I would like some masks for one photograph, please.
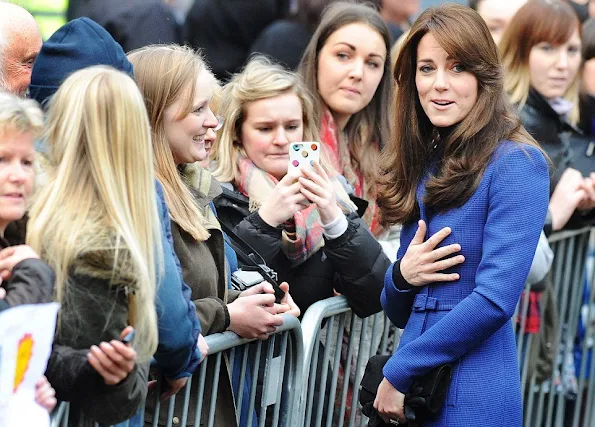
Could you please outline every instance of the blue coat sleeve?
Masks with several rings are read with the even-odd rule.
[[[400,268],[400,262],[409,246],[417,228],[417,224],[415,221],[413,224],[403,225],[400,236],[400,245],[396,255],[397,260],[388,269],[385,275],[384,282],[384,286],[381,295],[381,304],[384,311],[393,324],[399,328],[404,328],[410,316],[414,299],[420,289],[417,287],[407,290],[400,290],[395,284],[393,280],[394,274],[394,269]]]
[[[517,147],[513,148],[494,161],[494,169],[489,185],[487,218],[483,231],[482,255],[476,272],[474,290],[433,326],[416,338],[402,347],[385,365],[383,372],[388,381],[400,392],[408,391],[414,379],[445,363],[452,363],[480,344],[504,325],[512,316],[525,283],[545,218],[549,199],[549,181],[547,164],[541,153],[534,147],[525,146],[524,151]]]
[[[190,299],[191,289],[184,283],[179,261],[174,251],[169,211],[165,202],[161,187],[157,183],[157,196],[161,226],[164,263],[164,274],[157,289],[156,302],[158,321],[159,344],[154,357],[157,367],[163,375],[175,379],[190,376],[200,362],[200,354],[197,347],[197,342],[200,331],[200,325],[195,313],[194,305]]]

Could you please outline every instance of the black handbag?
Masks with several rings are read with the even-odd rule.
[[[410,389],[405,395],[405,415],[408,421],[408,425],[412,427],[435,417],[444,405],[451,380],[453,369],[451,365],[445,364],[432,370],[422,377],[415,379]],[[381,427],[391,425],[384,422],[373,406],[378,387],[384,377],[382,369],[392,355],[378,355],[370,358],[365,369],[360,388],[360,402],[362,406],[362,413],[370,419],[368,427]]]

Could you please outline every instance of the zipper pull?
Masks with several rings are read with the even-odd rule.
[[[586,154],[587,157],[591,157],[593,154],[595,150],[595,143],[594,141],[590,141],[585,154]]]

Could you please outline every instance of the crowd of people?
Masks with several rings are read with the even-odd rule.
[[[385,366],[374,406],[385,422],[407,424],[403,402],[414,381],[442,364],[453,364],[454,372],[443,409],[428,425],[521,425],[523,416],[520,378],[511,317],[528,282],[537,313],[539,297],[548,287],[553,255],[546,237],[555,231],[592,225],[595,220],[595,22],[574,3],[563,0],[475,0],[468,6],[452,4],[428,8],[412,23],[418,1],[266,1],[189,2],[184,21],[164,2],[72,2],[72,19],[43,42],[33,16],[17,5],[0,1],[0,311],[20,304],[61,303],[55,337],[45,377],[38,382],[36,401],[50,412],[58,401],[70,401],[72,425],[113,424],[169,423],[165,411],[153,421],[156,389],[164,400],[183,389],[208,351],[204,336],[231,330],[243,338],[266,340],[283,322],[282,315],[302,316],[314,302],[344,294],[354,314],[363,318],[382,311],[403,331],[398,350]],[[246,401],[236,416],[232,371],[208,359],[207,378],[219,377],[215,416],[220,426],[245,425]],[[245,289],[237,285],[245,262],[224,230],[249,246],[253,257],[276,273],[277,284],[263,276]],[[288,167],[291,143],[320,142],[320,160],[299,168]],[[195,419],[197,380],[192,385],[189,419]],[[181,418],[182,402],[177,399],[173,415]],[[209,407],[211,394],[206,392],[203,407]]]

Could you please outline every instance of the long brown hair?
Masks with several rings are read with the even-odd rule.
[[[390,126],[385,114],[390,108],[392,88],[390,51],[391,47],[391,39],[387,26],[374,8],[368,5],[345,2],[338,2],[330,5],[323,14],[321,21],[305,51],[299,67],[299,71],[308,89],[315,97],[316,117],[323,118],[323,109],[327,108],[318,90],[318,61],[320,52],[329,37],[340,28],[353,23],[364,23],[377,32],[382,38],[385,44],[387,55],[384,65],[383,76],[370,103],[360,111],[352,116],[343,131],[343,135],[339,135],[339,142],[348,144],[352,165],[355,171],[363,174],[366,183],[365,194],[375,193],[375,181],[377,176],[378,152],[388,141],[390,136]],[[377,149],[371,149],[371,144],[375,144]]]
[[[415,82],[418,44],[423,36],[431,32],[438,42],[450,56],[457,59],[478,80],[478,94],[476,104],[470,112],[456,127],[444,141],[444,156],[439,173],[427,180],[424,204],[432,209],[442,211],[462,206],[476,190],[493,153],[501,140],[506,139],[537,146],[535,142],[522,127],[518,117],[510,105],[503,89],[503,77],[496,46],[482,18],[470,8],[456,4],[446,4],[441,6],[429,8],[418,17],[402,46],[394,71],[397,89],[395,94],[394,121],[399,127],[395,130],[395,137],[385,149],[382,158],[377,201],[380,207],[383,224],[407,223],[416,219],[419,214],[419,207],[416,201],[416,187],[427,169],[431,152],[431,142],[436,130],[422,109]]]
[[[528,97],[530,86],[529,56],[532,48],[542,42],[547,42],[555,46],[562,44],[569,40],[577,30],[582,40],[582,29],[579,19],[574,10],[567,2],[558,0],[532,0],[518,10],[503,35],[500,45],[500,50],[502,57],[502,62],[505,72],[504,87],[510,97],[510,101],[522,108]],[[574,81],[569,87],[564,97],[572,102],[574,106],[570,113],[570,121],[575,125],[579,119],[579,105],[578,98],[579,94],[580,72],[575,77]]]

